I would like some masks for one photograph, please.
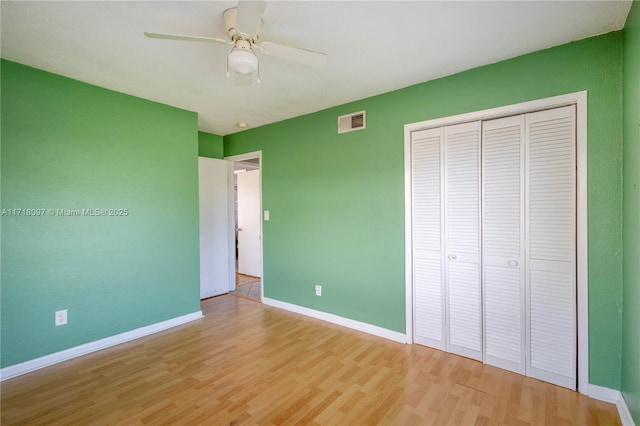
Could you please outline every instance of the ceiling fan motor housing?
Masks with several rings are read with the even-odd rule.
[[[251,42],[244,39],[238,39],[235,43],[235,48],[240,50],[247,51],[251,51]]]

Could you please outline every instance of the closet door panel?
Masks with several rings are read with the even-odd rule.
[[[417,343],[445,350],[444,324],[444,294],[442,248],[442,201],[441,156],[442,128],[413,132],[411,149],[412,177],[413,290],[414,294],[414,339]]]
[[[484,299],[485,331],[485,363],[516,372],[525,374],[524,321],[524,313],[522,309],[522,290],[518,287],[521,282],[521,271],[517,268],[499,267],[487,265],[484,268],[484,287],[485,295]]]
[[[574,305],[572,301],[575,295],[573,289],[575,285],[573,274],[569,271],[564,273],[544,271],[540,268],[532,268],[530,273],[531,299],[531,323],[530,327],[531,343],[531,363],[530,376],[562,386],[575,389],[576,382],[575,373],[576,365],[575,361],[576,355],[575,348],[576,340],[574,319],[575,315]]]
[[[524,280],[524,115],[483,122],[482,154],[483,224],[482,254],[483,258],[484,326],[484,358],[486,363],[524,374],[526,349]]]
[[[481,310],[481,294],[479,282],[480,273],[478,263],[454,262],[449,262],[448,273],[449,307],[449,351],[464,356],[475,359],[482,360]]]
[[[576,258],[575,248],[576,234],[575,129],[575,106],[570,106],[526,115],[528,174],[527,184],[528,208],[527,214],[528,258],[526,276],[529,293],[530,355],[528,375],[575,390],[576,384]]]
[[[445,177],[445,257],[448,317],[448,351],[482,361],[482,327],[480,270],[480,121],[458,125],[445,127],[444,131]]]

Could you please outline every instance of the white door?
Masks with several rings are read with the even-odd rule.
[[[484,335],[485,341],[484,359],[486,363],[520,373],[525,375],[526,353],[524,266],[524,209],[524,148],[525,136],[524,114],[505,118],[483,122],[482,161],[483,181],[483,253]]]
[[[231,278],[229,245],[230,247],[229,231],[231,224],[229,214],[229,177],[231,165],[228,161],[203,157],[199,157],[198,161],[199,183],[199,213],[200,235],[200,295],[201,299],[229,292]]]
[[[444,127],[444,196],[445,274],[447,306],[448,348],[450,352],[471,358],[482,360],[482,322],[480,260],[480,121]]]
[[[417,131],[412,133],[411,153],[412,211],[412,250],[414,314],[414,338],[416,343],[445,350],[445,292],[443,279],[442,240],[442,184],[441,173],[442,151],[442,128]]]
[[[573,389],[576,389],[576,327],[576,163],[575,152],[576,134],[575,105],[526,115],[526,152],[528,163],[526,184],[527,208],[527,228],[528,256],[526,268],[526,282],[528,290],[530,347],[528,375],[543,380]]]
[[[260,170],[253,170],[251,171],[245,171],[237,174],[238,220],[238,272],[257,277],[261,277],[261,261],[260,196]]]

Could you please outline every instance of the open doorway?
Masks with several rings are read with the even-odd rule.
[[[256,300],[261,302],[263,293],[262,284],[262,232],[261,209],[261,187],[260,152],[226,158],[233,162],[233,192],[234,196],[233,209],[233,223],[235,239],[235,245],[233,249],[235,256],[235,273],[236,287],[232,294]]]

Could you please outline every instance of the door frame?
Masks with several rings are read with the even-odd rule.
[[[408,343],[414,343],[414,315],[412,245],[411,138],[411,132],[429,128],[445,126],[472,121],[493,119],[570,105],[576,105],[576,216],[576,243],[577,319],[578,379],[577,388],[580,393],[589,394],[589,379],[588,278],[588,236],[587,169],[587,90],[568,94],[456,115],[407,124],[404,127],[405,228],[405,299],[406,321],[406,338]]]
[[[259,199],[260,221],[260,277],[261,283],[260,287],[261,291],[260,296],[260,302],[264,297],[263,237],[263,221],[262,198],[262,150],[224,157],[224,159],[233,163],[254,159],[258,158],[259,182],[258,195]],[[235,190],[234,167],[230,167],[229,176],[229,192],[230,196],[229,211],[230,222],[229,229],[229,241],[230,267],[234,274],[230,274],[230,280],[233,281],[233,288],[235,289],[236,264],[235,263],[235,239],[234,196]]]

